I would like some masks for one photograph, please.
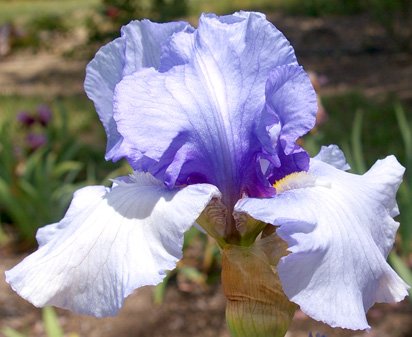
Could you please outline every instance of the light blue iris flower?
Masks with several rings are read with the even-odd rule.
[[[298,64],[293,49],[283,35],[259,13],[240,12],[229,16],[202,15],[197,30],[183,22],[158,24],[147,21],[135,21],[122,28],[122,36],[103,47],[87,67],[85,86],[88,96],[93,100],[108,137],[106,159],[126,158],[134,170],[132,176],[115,179],[112,187],[94,186],[77,191],[65,217],[58,223],[47,226],[38,231],[39,249],[7,273],[7,282],[22,296],[37,306],[53,305],[86,314],[104,316],[116,314],[127,296],[141,286],[158,284],[182,256],[183,235],[212,201],[220,200],[226,208],[215,229],[222,241],[235,244],[242,234],[240,220],[245,213],[260,221],[276,226],[278,235],[288,244],[289,254],[281,259],[277,267],[285,294],[307,314],[330,325],[354,329],[368,329],[365,313],[374,303],[399,301],[407,295],[407,286],[386,262],[399,224],[392,218],[398,214],[395,196],[404,171],[393,155],[377,162],[366,174],[360,176],[344,172],[349,168],[342,153],[336,146],[323,147],[318,157],[311,158],[295,141],[314,126],[317,107],[315,93],[305,72]]]

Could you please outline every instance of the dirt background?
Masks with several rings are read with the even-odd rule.
[[[163,304],[159,305],[153,303],[153,287],[145,287],[138,290],[127,299],[125,305],[117,317],[100,319],[84,316],[79,316],[64,310],[57,310],[62,327],[69,337],[72,331],[84,337],[230,337],[226,327],[224,315],[225,309],[225,300],[219,285],[212,286],[207,289],[195,289],[188,293],[180,290],[173,281],[168,288]],[[297,311],[286,337],[307,337],[309,332],[319,332],[329,337],[412,337],[412,308],[409,302],[405,301],[397,304],[382,304],[376,305],[368,312],[368,321],[372,328],[370,332],[333,329],[326,325],[313,320],[300,311]],[[3,257],[0,262],[0,327],[10,327],[26,333],[31,337],[44,337],[45,333],[41,318],[41,311],[19,297],[13,293],[4,280],[4,271],[15,265],[21,259],[18,257]]]
[[[268,17],[283,31],[295,47],[300,62],[305,68],[315,72],[323,84],[321,94],[333,94],[355,89],[379,100],[389,93],[395,93],[407,106],[412,106],[412,55],[397,51],[392,41],[386,37],[382,29],[364,15],[338,18],[283,17],[279,14],[273,14]],[[190,292],[183,292],[172,282],[167,291],[163,306],[153,304],[151,287],[141,289],[127,299],[125,306],[117,317],[101,319],[75,315],[59,309],[60,321],[66,333],[75,332],[84,337],[164,337],[230,337],[226,328],[224,318],[225,302],[219,284],[205,289],[195,289]],[[81,39],[61,41],[62,47],[55,50],[33,54],[28,52],[10,55],[0,60],[0,94],[41,95],[48,97],[83,93],[82,83],[87,60],[62,56],[65,50],[78,43],[80,48],[89,48],[81,44]],[[408,301],[393,305],[376,305],[368,314],[372,329],[369,333],[330,328],[305,316],[298,310],[287,337],[306,337],[310,331],[322,333],[329,337],[337,336],[344,337],[354,336],[385,337],[412,337],[412,308]],[[41,312],[14,294],[4,280],[4,271],[17,263],[22,257],[0,250],[0,327],[11,327],[34,337],[46,336],[41,321]]]
[[[284,16],[278,12],[266,15],[286,36],[294,47],[299,61],[307,69],[326,79],[322,85],[322,94],[331,94],[342,93],[349,90],[359,90],[369,96],[378,98],[394,92],[405,103],[412,104],[412,53],[398,52],[394,42],[388,37],[383,28],[366,15],[324,18],[313,18],[294,16]],[[84,57],[96,48],[87,46],[84,42],[86,35],[79,31],[75,37],[64,37],[52,50],[36,53],[24,52],[0,58],[0,94],[39,95],[49,97],[83,93],[83,83],[86,65],[89,59]],[[75,57],[67,57],[67,52],[76,49]]]

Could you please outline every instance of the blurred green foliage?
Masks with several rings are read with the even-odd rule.
[[[193,227],[185,233],[185,237],[183,249],[185,253],[183,259],[179,261],[175,269],[169,272],[165,279],[154,289],[154,302],[158,304],[162,303],[164,298],[167,286],[173,281],[181,291],[188,292],[206,289],[208,285],[216,283],[220,278],[221,261],[219,248],[213,239],[195,227]]]
[[[61,326],[57,315],[54,309],[50,307],[46,307],[42,309],[42,319],[43,327],[45,331],[47,337],[65,337],[63,336],[72,337],[79,337],[79,335],[75,333],[64,334],[63,330]],[[9,327],[6,327],[1,330],[5,337],[29,337],[29,334],[21,333],[16,330]]]
[[[372,18],[383,28],[394,43],[400,50],[411,51],[412,47],[412,1],[408,0],[310,0],[306,1],[294,0],[99,0],[38,0],[34,1],[22,0],[0,0],[0,25],[7,23],[22,25],[23,29],[17,28],[15,46],[22,46],[37,47],[47,44],[50,33],[61,34],[68,29],[74,29],[72,18],[82,16],[81,22],[76,22],[77,26],[81,25],[87,29],[90,41],[105,42],[119,35],[120,27],[134,19],[148,18],[154,21],[163,22],[189,17],[197,17],[201,12],[230,13],[241,9],[267,12],[272,11],[280,11],[288,15],[322,16],[339,15],[349,15],[365,13]]]
[[[188,14],[188,7],[187,0],[142,0],[138,1],[134,0],[102,0],[103,9],[106,15],[113,20],[123,24],[137,18],[150,18],[156,21],[163,22],[169,21],[179,17],[182,18]]]
[[[403,141],[403,145],[404,155],[402,159],[402,162],[406,168],[406,174],[403,183],[400,188],[398,200],[401,213],[400,218],[401,225],[400,230],[401,246],[404,252],[408,254],[412,253],[412,178],[412,118],[407,118],[403,108],[399,105],[395,105],[395,110],[399,127],[399,135]]]
[[[293,0],[286,1],[279,1],[279,7],[287,11],[288,13],[301,15],[312,16],[339,15],[349,15],[361,13],[367,9],[364,2],[356,0],[309,0],[305,1]]]
[[[322,96],[322,102],[328,114],[328,120],[320,127],[317,133],[311,134],[307,137],[309,142],[316,144],[313,150],[318,151],[321,144],[331,143],[338,144],[347,153],[350,164],[354,164],[352,157],[353,130],[361,128],[362,134],[362,140],[363,156],[366,166],[369,167],[378,159],[389,154],[394,154],[404,164],[406,157],[405,158],[404,144],[401,136],[397,118],[396,110],[399,103],[396,97],[389,97],[377,99],[372,99],[368,98],[358,91],[350,91],[343,94]]]
[[[94,10],[92,9],[100,3],[100,0],[24,0],[0,0],[0,25],[12,22],[18,24],[28,21],[34,21],[39,17],[43,17],[52,16],[50,17],[62,16],[66,17],[71,16],[74,12],[79,10],[84,11]]]
[[[391,37],[396,44],[401,50],[412,52],[412,0],[366,0],[367,8],[371,13],[375,19],[386,31],[389,37]]]
[[[36,50],[53,46],[56,40],[69,31],[69,28],[64,16],[56,14],[37,16],[31,19],[26,22],[23,29],[15,33],[11,41],[11,49],[22,48],[32,48]]]
[[[34,234],[39,227],[59,220],[63,215],[71,199],[73,192],[81,186],[95,184],[105,179],[114,167],[112,163],[105,162],[103,154],[104,148],[95,144],[105,144],[100,134],[95,133],[94,144],[88,144],[85,135],[89,128],[99,128],[100,124],[92,111],[88,113],[93,119],[83,119],[88,125],[81,126],[81,118],[75,123],[68,122],[74,120],[72,111],[67,110],[71,105],[57,100],[52,109],[52,115],[47,123],[33,121],[36,117],[26,112],[22,113],[27,117],[22,121],[16,120],[18,110],[11,113],[6,104],[0,108],[3,112],[0,123],[0,225],[5,226],[13,231],[21,242],[30,245],[34,244]],[[12,104],[7,98],[1,97],[0,100]],[[14,104],[15,108],[20,105]]]
[[[102,0],[101,5],[95,15],[90,16],[87,20],[87,25],[90,41],[104,41],[113,39],[119,35],[121,26],[122,26],[133,20],[147,18],[157,22],[165,22],[183,18],[188,14],[188,5],[187,0]]]

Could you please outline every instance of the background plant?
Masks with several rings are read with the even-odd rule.
[[[87,23],[90,41],[105,41],[110,40],[119,35],[120,27],[133,20],[147,18],[157,22],[166,22],[185,17],[188,13],[188,4],[187,0],[102,0],[101,4],[96,14],[89,17]]]
[[[17,120],[12,114],[4,116],[0,123],[0,219],[3,227],[7,226],[25,246],[34,244],[34,234],[39,227],[59,220],[65,212],[75,190],[86,184],[95,184],[106,176],[112,168],[111,164],[104,161],[101,148],[95,146],[87,145],[69,125],[69,112],[64,104],[58,102],[54,105],[55,110],[49,112],[48,120],[42,119],[41,109],[50,109],[44,105],[38,107],[36,111],[25,111],[20,113]]]
[[[79,337],[79,335],[75,333],[70,333],[67,335],[65,335],[61,326],[57,315],[54,309],[50,307],[46,307],[42,309],[42,324],[46,334],[46,337],[65,337],[63,336],[72,337]],[[1,330],[5,337],[31,337],[28,335],[20,332],[16,330],[9,327],[6,327]]]

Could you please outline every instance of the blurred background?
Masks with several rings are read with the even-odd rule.
[[[118,317],[99,320],[55,309],[37,309],[14,295],[5,282],[3,272],[36,248],[34,236],[37,228],[60,219],[63,215],[71,199],[73,191],[85,185],[110,183],[109,179],[130,172],[125,163],[104,162],[105,136],[92,104],[84,94],[83,85],[86,64],[101,46],[119,35],[119,28],[133,19],[149,18],[160,22],[181,19],[188,20],[195,26],[200,12],[231,13],[240,9],[261,11],[285,34],[295,48],[299,61],[309,73],[319,96],[319,108],[316,128],[300,142],[314,156],[322,144],[338,144],[344,151],[354,173],[362,173],[378,159],[394,153],[407,170],[398,195],[401,224],[395,248],[388,258],[391,264],[407,283],[412,283],[412,1],[408,0],[210,0],[0,0],[0,322],[0,336],[9,337],[45,336],[52,337],[131,337],[135,336],[208,337],[229,337],[224,320],[225,301],[220,288],[220,261],[218,249],[213,241],[194,229],[186,234],[184,258],[160,286],[139,290],[127,300],[126,305]],[[368,314],[373,329],[367,336],[392,337],[412,337],[412,307],[409,300],[393,305],[376,305]],[[332,336],[366,336],[365,332],[332,329],[310,319],[298,311],[287,337],[305,337],[310,331]]]

